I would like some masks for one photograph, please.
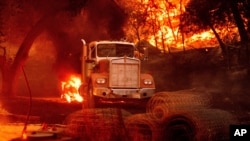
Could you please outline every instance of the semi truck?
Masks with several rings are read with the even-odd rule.
[[[142,56],[139,52],[134,43],[129,42],[125,41],[93,41],[88,44],[82,39],[82,44],[81,71],[81,79],[82,83],[80,87],[79,92],[84,98],[84,106],[90,108],[94,108],[98,102],[103,101],[116,102],[116,101],[137,100],[145,99],[149,98],[153,96],[155,92],[155,83],[152,75],[145,73],[141,73],[141,66]]]

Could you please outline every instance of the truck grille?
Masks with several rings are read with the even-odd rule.
[[[111,60],[110,67],[110,77],[109,81],[110,87],[115,88],[138,88],[140,84],[139,83],[140,77],[139,79],[140,73],[140,61],[137,59],[127,58],[126,57],[119,59],[115,59]]]

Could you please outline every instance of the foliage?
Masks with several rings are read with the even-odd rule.
[[[12,73],[14,78],[29,56],[29,52],[36,38],[43,33],[46,33],[48,37],[53,43],[56,49],[57,55],[56,65],[60,68],[67,68],[67,63],[72,63],[68,67],[76,66],[79,60],[80,50],[80,38],[84,38],[88,42],[92,40],[110,39],[114,39],[118,40],[125,35],[128,40],[140,43],[146,41],[155,46],[164,53],[183,50],[194,40],[196,41],[202,39],[195,36],[197,33],[206,31],[214,27],[214,33],[218,32],[217,38],[222,38],[223,43],[234,43],[240,41],[244,34],[244,27],[240,26],[240,19],[243,19],[243,24],[245,27],[249,26],[249,0],[226,1],[228,0],[211,1],[205,0],[183,0],[179,1],[173,0],[164,1],[158,0],[151,1],[147,0],[77,0],[63,0],[59,1],[41,0],[1,0],[0,5],[1,10],[0,17],[0,46],[6,46],[9,57],[14,60],[12,66],[8,69],[7,73]],[[232,2],[236,3],[237,7],[233,10]],[[206,39],[213,34],[204,34]],[[206,47],[202,44],[194,44],[200,47]],[[218,45],[215,42],[209,40],[209,43]],[[239,30],[241,38],[239,36],[237,28]],[[238,11],[242,17],[239,18]]]
[[[152,1],[140,0],[142,1],[135,1],[127,2],[124,7],[127,11],[129,17],[126,27],[125,25],[125,30],[127,34],[127,38],[133,41],[147,40],[153,45],[165,52],[166,50],[170,50],[170,47],[179,47],[181,42],[182,38],[181,34],[179,34],[178,25],[179,15],[183,10],[182,3],[175,1],[162,1],[158,0]]]

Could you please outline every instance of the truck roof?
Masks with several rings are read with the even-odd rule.
[[[89,46],[93,46],[99,44],[108,44],[112,43],[117,44],[129,44],[134,46],[134,43],[129,42],[125,41],[115,41],[107,40],[104,40],[100,41],[93,41],[89,43]]]

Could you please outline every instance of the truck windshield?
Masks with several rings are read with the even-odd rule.
[[[134,55],[134,47],[132,45],[128,44],[117,44],[111,43],[113,44],[98,44],[97,47],[97,56],[102,57],[124,57],[122,56],[133,57]]]

